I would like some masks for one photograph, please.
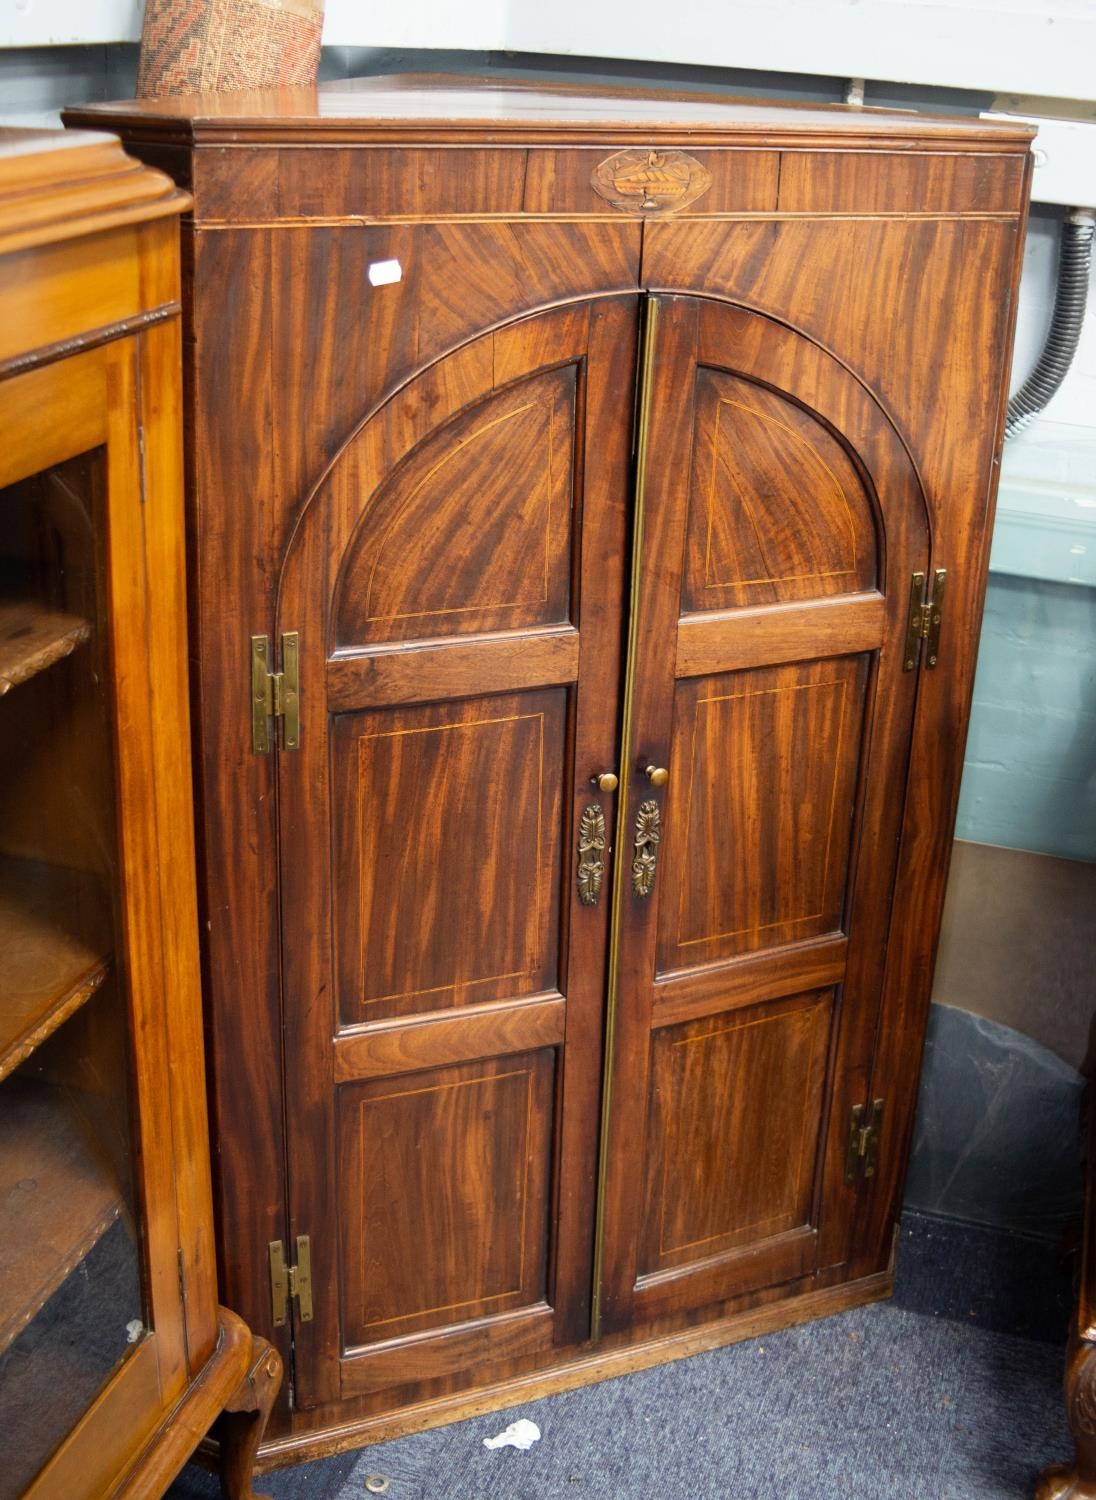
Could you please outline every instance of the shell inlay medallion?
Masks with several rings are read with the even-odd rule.
[[[628,149],[615,154],[599,164],[592,174],[591,181],[594,190],[614,207],[625,212],[652,214],[674,212],[692,203],[708,189],[711,183],[711,175],[701,163],[681,150],[661,151],[653,149]]]

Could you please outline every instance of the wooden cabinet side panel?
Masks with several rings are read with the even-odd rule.
[[[156,814],[159,769],[152,729],[149,620],[155,579],[148,568],[145,503],[138,445],[139,367],[137,342],[128,341],[103,348],[108,414],[103,561],[113,708],[114,758],[122,960],[128,993],[140,1207],[147,1260],[145,1269],[150,1329],[155,1329],[161,1400],[172,1401],[186,1384],[185,1337],[177,1261],[178,1234],[173,1129],[165,1129],[159,1112],[166,1095],[172,1109],[173,1078],[183,1087],[186,1059],[172,1056],[175,997],[167,992],[164,941],[165,888],[160,876],[160,851]]]
[[[948,568],[947,635],[941,639],[941,669],[923,673],[912,745],[912,768],[900,851],[899,880],[918,897],[902,905],[891,932],[872,1092],[890,1098],[893,1135],[882,1142],[879,1173],[864,1204],[855,1274],[886,1265],[891,1253],[892,1227],[899,1210],[912,1137],[923,1044],[959,795],[995,511],[1025,226],[1025,219],[1002,225],[985,246],[985,259],[966,262],[952,289],[954,302],[940,314],[950,320],[952,330],[950,427],[947,413],[925,411],[934,429],[925,437],[934,531],[933,567]]]
[[[275,557],[269,539],[275,528],[269,351],[264,336],[269,327],[270,251],[262,235],[194,237],[192,343],[188,351],[191,484],[188,557],[195,771],[198,790],[199,903],[208,1007],[210,1086],[214,1133],[220,1147],[214,1157],[222,1297],[251,1324],[271,1332],[265,1246],[284,1235],[285,1193],[281,1091],[281,1026],[277,956],[279,936],[273,827],[273,768],[270,757],[252,754],[249,716],[245,709],[249,634],[269,630]],[[288,1356],[289,1340],[280,1329],[279,1348]]]

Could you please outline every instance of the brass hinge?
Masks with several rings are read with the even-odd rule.
[[[299,654],[299,632],[286,632],[281,636],[282,670],[275,673],[270,670],[271,657],[269,637],[255,634],[251,638],[250,671],[250,695],[253,751],[266,754],[271,748],[271,719],[281,718],[283,722],[283,747],[288,750],[298,749],[300,744]]]
[[[845,1184],[852,1185],[860,1178],[868,1179],[875,1175],[878,1159],[880,1130],[885,1100],[878,1098],[871,1104],[854,1106],[851,1111],[845,1174]]]
[[[938,661],[943,600],[947,575],[946,569],[936,569],[931,595],[924,594],[926,575],[922,572],[914,572],[911,577],[907,633],[904,654],[904,671],[912,671],[917,665],[924,645],[926,668],[934,668]]]
[[[298,1236],[296,1240],[297,1265],[293,1267],[286,1267],[284,1247],[281,1240],[269,1242],[268,1248],[271,1284],[271,1297],[272,1319],[275,1326],[283,1326],[287,1321],[289,1300],[295,1296],[298,1301],[298,1311],[301,1322],[311,1321],[313,1316],[309,1236]]]

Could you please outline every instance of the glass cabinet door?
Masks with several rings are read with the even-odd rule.
[[[0,1500],[20,1496],[146,1336],[149,1322],[137,1157],[122,861],[120,857],[114,669],[108,623],[108,446],[106,442],[10,482],[0,490],[0,1422],[5,1456],[0,1469]]]

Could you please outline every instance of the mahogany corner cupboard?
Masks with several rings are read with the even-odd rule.
[[[104,121],[194,195],[184,234],[190,569],[204,937],[225,1293],[293,1364],[265,1459],[335,1448],[681,1354],[887,1294],[970,693],[1025,216],[1030,132],[1003,123],[465,79],[395,78],[268,94],[156,100],[72,112],[71,122]]]

